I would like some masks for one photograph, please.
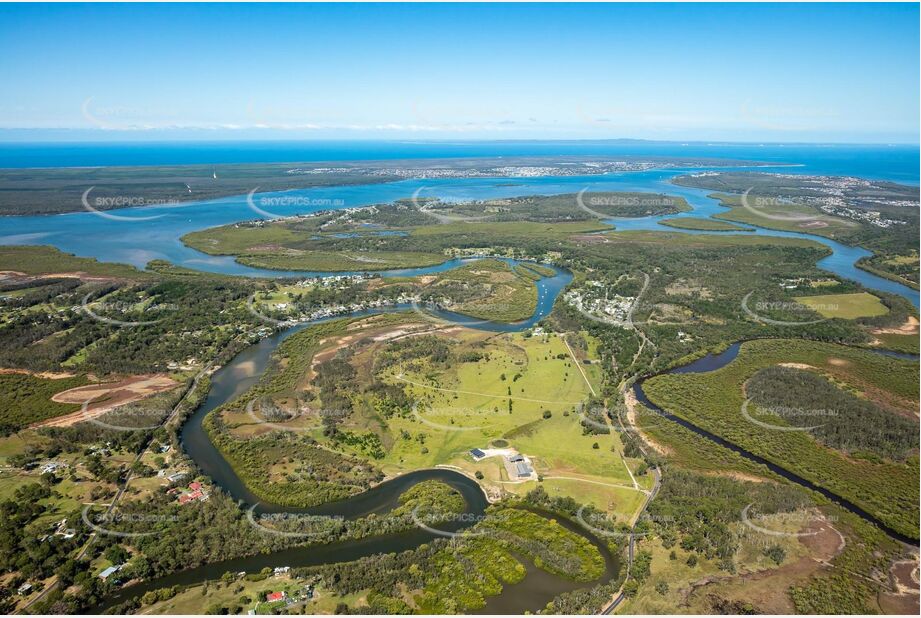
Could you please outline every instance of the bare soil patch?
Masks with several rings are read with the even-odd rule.
[[[909,316],[906,321],[901,326],[895,327],[877,328],[870,331],[874,334],[887,334],[908,335],[919,334],[919,319],[913,316]]]
[[[54,380],[75,377],[76,374],[67,372],[37,372],[29,370],[12,368],[0,368],[0,374],[16,374],[31,375],[40,378]]]
[[[733,604],[750,603],[758,613],[773,614],[792,614],[796,612],[787,592],[790,586],[806,580],[821,571],[831,568],[828,563],[844,548],[841,534],[826,521],[812,518],[802,532],[817,532],[811,535],[800,537],[798,541],[808,549],[810,554],[775,569],[766,569],[737,576],[709,577],[693,584],[687,596],[697,593],[711,595],[715,599],[726,600]]]
[[[85,420],[98,417],[120,406],[140,400],[155,394],[175,388],[179,383],[166,375],[158,374],[132,376],[116,382],[108,382],[83,386],[71,389],[55,394],[52,398],[54,402],[80,404],[89,401],[85,414],[83,410],[67,415],[46,420],[32,425],[32,427],[49,426],[69,426]]]
[[[636,417],[635,409],[638,403],[632,389],[627,389],[624,395],[624,398],[627,411],[627,420],[636,430],[636,431],[648,446],[661,455],[668,455],[672,453],[671,449],[654,441],[640,429],[636,427],[635,417]]]

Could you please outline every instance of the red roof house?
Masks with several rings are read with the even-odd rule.
[[[280,591],[276,592],[272,592],[267,594],[266,599],[267,602],[272,602],[281,601],[285,599],[287,595],[285,591]]]

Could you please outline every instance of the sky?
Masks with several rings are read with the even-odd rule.
[[[0,141],[31,139],[282,139],[613,139],[919,143],[919,4],[869,4],[730,4],[452,5],[384,4],[0,5]]]

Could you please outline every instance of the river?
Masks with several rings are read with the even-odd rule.
[[[152,259],[163,259],[185,267],[217,273],[264,277],[295,276],[323,276],[336,273],[277,271],[252,268],[236,263],[231,256],[208,256],[184,245],[179,238],[189,232],[257,217],[244,196],[175,206],[155,206],[118,211],[123,219],[113,220],[87,212],[37,217],[0,217],[0,244],[50,244],[75,254],[112,262],[125,262],[142,268]],[[677,231],[658,224],[665,218],[692,216],[709,217],[723,210],[705,191],[673,185],[668,181],[682,171],[654,170],[582,177],[411,180],[375,185],[309,189],[284,194],[301,196],[319,205],[315,208],[280,209],[284,215],[328,209],[331,202],[342,208],[385,202],[414,195],[460,201],[537,194],[547,195],[593,191],[652,191],[685,197],[693,211],[670,216],[607,220],[619,230]],[[280,342],[308,324],[301,324],[268,338],[248,348],[212,376],[212,388],[205,402],[184,425],[181,434],[183,446],[202,471],[234,497],[249,504],[258,503],[210,442],[201,424],[207,413],[242,394],[258,380]],[[308,548],[295,548],[272,554],[240,558],[179,572],[118,591],[98,611],[149,590],[177,584],[186,585],[217,578],[225,572],[257,571],[266,566],[306,566],[413,548],[435,537],[427,531],[414,531]],[[352,518],[390,511],[403,491],[422,480],[437,479],[447,483],[463,494],[470,515],[482,514],[486,500],[476,481],[449,470],[422,470],[393,479],[355,497],[311,509],[293,509],[278,505],[260,504],[262,512],[296,512]],[[820,268],[869,288],[900,295],[918,307],[918,291],[855,268],[855,261],[871,253],[814,235],[757,228],[749,234],[810,239],[828,247],[832,253],[818,262]],[[485,611],[515,614],[539,609],[560,592],[586,586],[561,579],[528,565],[528,577],[489,600]],[[550,312],[558,295],[573,278],[569,272],[557,268],[554,276],[539,280],[537,309],[530,319],[513,325],[484,322],[434,309],[434,314],[471,327],[497,331],[512,331],[528,329]],[[819,492],[904,541],[918,543],[884,527],[870,515],[837,496],[708,432],[655,408],[664,416],[767,467],[789,480]],[[738,349],[738,343],[718,357],[706,357],[676,371],[713,370],[731,361]],[[450,260],[436,266],[380,272],[383,277],[412,276],[443,271],[461,266],[465,260]],[[616,559],[606,553],[607,579],[617,571]],[[654,408],[642,391],[642,381],[634,386],[638,399]],[[586,531],[575,525],[571,528],[598,544]]]
[[[236,500],[256,506],[259,513],[288,513],[356,519],[373,514],[385,514],[399,505],[399,496],[412,486],[427,480],[438,480],[459,491],[466,504],[465,516],[460,521],[437,525],[440,531],[456,532],[478,521],[484,514],[487,503],[486,496],[477,482],[460,473],[446,469],[419,470],[398,476],[350,498],[309,508],[296,508],[263,502],[249,490],[209,439],[202,424],[207,414],[240,396],[256,384],[269,366],[274,352],[283,341],[305,327],[338,318],[328,317],[288,328],[249,346],[211,376],[211,388],[206,399],[184,424],[180,434],[182,447],[204,474]],[[130,586],[116,592],[92,611],[100,612],[152,590],[176,585],[187,586],[218,579],[226,572],[258,572],[261,568],[283,566],[300,567],[350,561],[375,554],[405,551],[440,537],[421,528],[405,532],[308,547],[296,547],[276,552],[227,560],[177,572]],[[605,561],[604,575],[594,582],[580,583],[553,575],[522,559],[528,574],[521,582],[505,586],[501,594],[487,598],[487,604],[477,612],[519,614],[538,611],[560,594],[608,581],[619,573],[620,562],[603,543],[581,526],[550,513],[534,510],[547,517],[555,517],[561,525],[587,539],[599,550]],[[555,274],[538,280],[538,302],[534,314],[527,320],[513,324],[473,321],[467,326],[479,329],[506,332],[523,331],[550,313],[556,298],[573,276],[567,271],[554,267]],[[355,312],[350,317],[409,310],[408,305]],[[429,311],[437,317],[453,320],[459,315],[435,309]],[[517,261],[505,260],[514,265]]]
[[[649,400],[642,388],[643,382],[651,376],[635,381],[632,387],[637,400],[654,412],[688,429],[696,434],[732,451],[751,461],[765,466],[773,472],[792,482],[816,492],[878,527],[892,537],[904,543],[918,547],[919,541],[902,534],[887,526],[878,519],[860,507],[836,494],[778,465],[712,433],[684,419],[666,411]],[[687,364],[672,369],[665,372],[674,374],[689,373],[704,373],[714,371],[726,366],[736,358],[739,352],[742,342],[735,342],[724,351],[716,354],[708,354]],[[918,356],[882,350],[867,350],[906,360],[918,361]]]
[[[235,196],[211,201],[121,209],[116,219],[85,211],[57,215],[0,217],[0,245],[50,244],[62,250],[102,261],[128,263],[143,269],[150,260],[162,259],[181,266],[215,273],[262,277],[297,276],[318,276],[324,273],[297,271],[277,271],[248,267],[235,262],[233,256],[210,256],[184,245],[179,238],[188,233],[215,226],[262,218],[247,196]],[[366,206],[418,195],[424,198],[437,197],[445,201],[467,201],[533,195],[575,194],[582,190],[668,193],[686,198],[694,210],[676,216],[708,217],[725,209],[705,191],[671,184],[671,179],[690,170],[671,170],[614,173],[596,176],[448,179],[416,179],[380,184],[314,188],[278,193],[259,194],[260,198],[287,198],[287,204],[272,209],[276,214],[286,216],[323,210]],[[818,267],[844,278],[856,281],[868,288],[900,295],[919,307],[919,292],[906,286],[855,268],[854,263],[871,252],[811,234],[756,228],[755,232],[740,233],[809,239],[829,247],[831,255],[819,261]],[[658,224],[664,217],[643,217],[634,219],[610,219],[611,223],[621,230],[677,231]],[[438,265],[425,270],[413,269],[415,273],[436,272],[444,266]],[[383,276],[406,276],[407,271],[390,271]],[[761,171],[788,171],[792,168],[757,168]],[[685,233],[709,233],[705,232],[681,230]]]

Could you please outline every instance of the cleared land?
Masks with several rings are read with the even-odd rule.
[[[814,296],[800,296],[794,298],[799,302],[811,308],[824,317],[829,318],[854,319],[864,317],[873,317],[887,314],[890,310],[876,297],[868,292],[849,294],[834,294]]]
[[[89,402],[86,409],[40,422],[35,426],[68,426],[85,421],[89,418],[97,418],[119,407],[145,398],[155,394],[171,390],[180,384],[167,375],[148,375],[146,376],[133,376],[116,382],[93,384],[69,389],[55,394],[51,398],[54,402],[80,405]]]

